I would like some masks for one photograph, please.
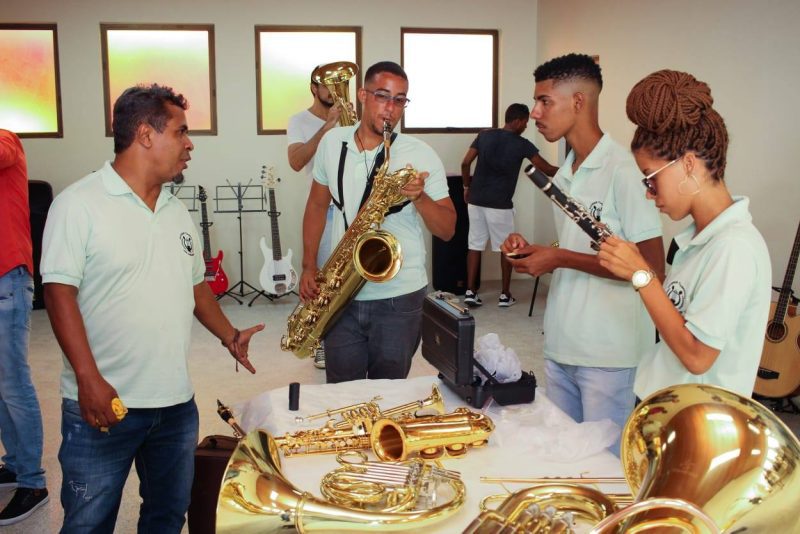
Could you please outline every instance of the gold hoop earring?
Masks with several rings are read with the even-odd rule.
[[[689,173],[685,177],[679,184],[678,188],[678,192],[683,195],[690,195],[692,196],[698,194],[700,191],[700,185],[698,180],[693,174]],[[690,191],[689,187],[691,183],[690,180],[694,181],[694,190]]]

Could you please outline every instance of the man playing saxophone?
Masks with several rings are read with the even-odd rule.
[[[419,344],[423,302],[427,286],[425,242],[419,217],[432,234],[447,241],[454,235],[456,214],[448,193],[445,172],[441,160],[427,144],[408,135],[392,134],[389,173],[410,164],[419,172],[399,191],[408,201],[391,210],[380,227],[396,237],[402,250],[402,267],[392,279],[381,283],[367,282],[344,309],[325,337],[326,359],[326,378],[329,383],[368,378],[405,378],[409,372],[412,358]],[[300,294],[305,303],[318,295],[316,258],[329,204],[333,201],[337,208],[333,221],[332,242],[338,242],[356,218],[360,208],[369,195],[365,193],[369,179],[382,165],[385,126],[394,131],[408,103],[408,76],[397,63],[378,62],[367,70],[363,86],[357,93],[363,108],[363,119],[354,126],[331,129],[320,141],[315,159],[313,181],[304,216],[303,229],[304,250]]]

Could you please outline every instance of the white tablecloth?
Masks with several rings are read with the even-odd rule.
[[[525,477],[562,476],[607,477],[622,476],[620,461],[616,456],[605,450],[592,433],[607,430],[587,424],[578,425],[551,403],[539,388],[534,403],[507,407],[491,404],[483,411],[492,418],[496,426],[488,446],[469,450],[465,456],[457,459],[443,458],[445,468],[459,470],[467,489],[467,499],[460,511],[450,519],[435,525],[429,532],[460,532],[479,514],[479,501],[486,496],[505,492],[502,486],[480,482],[480,476]],[[303,385],[300,389],[300,411],[288,411],[288,387],[271,390],[233,408],[241,425],[247,432],[260,427],[275,436],[303,428],[315,428],[325,423],[323,418],[304,425],[295,424],[295,418],[366,401],[377,395],[383,398],[377,403],[384,409],[429,397],[433,383],[438,386],[444,398],[447,413],[466,404],[435,377],[431,376],[404,380],[364,380],[337,384]],[[282,458],[282,473],[298,488],[319,496],[319,483],[323,475],[338,466],[334,455],[312,455]],[[602,487],[604,491],[625,491],[625,485]],[[525,484],[506,484],[510,491],[522,489]]]

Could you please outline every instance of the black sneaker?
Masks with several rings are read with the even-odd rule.
[[[516,303],[516,299],[514,297],[504,294],[506,293],[501,293],[498,302],[498,307],[510,307]]]
[[[6,465],[0,465],[0,489],[13,489],[17,487],[17,479],[16,474],[11,471],[4,466]]]
[[[46,504],[49,500],[48,492],[46,488],[39,489],[25,488],[17,488],[16,492],[11,500],[2,512],[0,512],[0,526],[10,525],[22,521],[28,517],[36,510]]]
[[[477,293],[470,290],[467,290],[465,294],[464,303],[471,307],[476,307],[482,305],[482,300],[478,297]]]

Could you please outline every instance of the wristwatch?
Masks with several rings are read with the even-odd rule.
[[[631,278],[631,282],[635,290],[638,291],[649,284],[655,276],[654,272],[650,270],[638,270],[633,273]]]

